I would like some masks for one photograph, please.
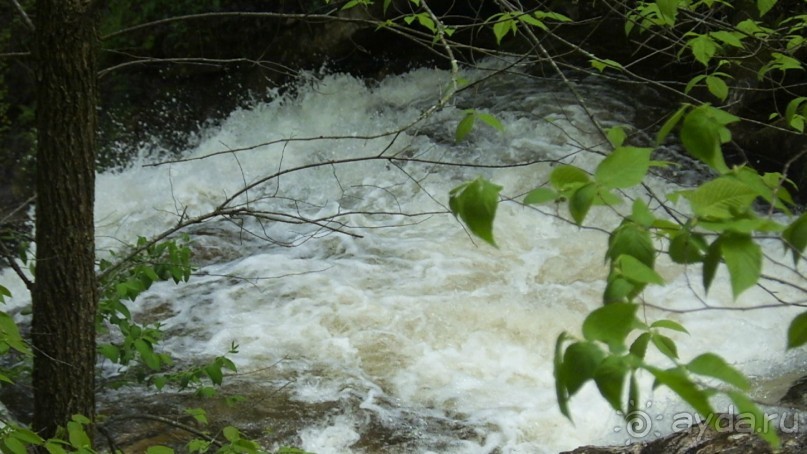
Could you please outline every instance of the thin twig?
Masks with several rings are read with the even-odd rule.
[[[22,17],[24,22],[28,27],[31,31],[35,31],[35,26],[22,6],[17,0],[11,0],[14,5]]]

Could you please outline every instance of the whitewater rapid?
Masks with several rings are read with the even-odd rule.
[[[528,208],[512,202],[501,204],[494,228],[498,249],[471,238],[447,211],[448,190],[480,174],[503,186],[505,195],[516,198],[546,180],[553,166],[549,161],[515,168],[480,168],[439,165],[434,162],[497,164],[560,159],[590,169],[602,158],[592,150],[605,150],[587,115],[558,81],[511,76],[464,91],[450,105],[397,136],[367,138],[411,124],[447,89],[451,74],[441,70],[421,69],[373,84],[345,75],[310,76],[287,94],[233,113],[219,126],[205,131],[199,144],[183,153],[182,159],[207,158],[154,166],[161,159],[146,150],[126,168],[98,175],[96,204],[99,254],[172,227],[179,219],[209,212],[250,183],[280,171],[314,163],[383,155],[416,158],[425,162],[402,162],[377,159],[313,167],[274,178],[237,197],[234,203],[249,209],[309,219],[328,219],[318,226],[238,219],[212,221],[192,228],[198,270],[188,284],[157,283],[132,306],[139,317],[164,316],[165,350],[185,360],[221,355],[236,341],[240,352],[232,357],[241,372],[262,371],[243,379],[271,394],[281,385],[289,400],[311,406],[328,404],[329,411],[298,421],[296,445],[319,454],[373,451],[358,447],[382,427],[406,440],[383,447],[383,452],[552,453],[586,444],[625,442],[624,424],[590,385],[572,399],[573,424],[561,416],[555,400],[551,353],[560,331],[577,332],[586,313],[599,306],[607,270],[603,258],[608,234],[598,229],[579,229],[554,215],[567,215],[562,207]],[[683,361],[705,351],[715,351],[749,374],[762,377],[804,367],[804,355],[785,354],[784,328],[798,311],[779,309],[749,312],[704,311],[686,315],[646,311],[649,320],[666,317],[683,322],[692,335],[675,335]],[[657,305],[678,309],[700,307],[690,287],[701,294],[697,269],[688,270],[661,259],[659,269],[669,284],[646,289],[645,298]],[[630,124],[637,113],[625,92],[591,81],[579,81],[579,88],[603,125]],[[470,108],[496,115],[506,127],[502,133],[480,123],[466,142],[453,142],[455,125]],[[756,305],[770,301],[768,294],[754,288],[734,303],[722,269],[706,300],[713,305]],[[644,395],[655,416],[685,409],[662,391],[650,394]],[[594,210],[586,224],[607,229],[620,219],[608,210]],[[13,283],[14,304],[24,304],[24,291]],[[779,247],[772,245],[765,252],[786,261]],[[658,179],[652,185],[661,192],[674,186]],[[285,142],[279,140],[337,136],[341,138]],[[663,417],[652,433],[668,433]],[[269,145],[238,152],[227,151],[274,141]],[[252,422],[271,429],[273,420]],[[6,270],[2,282],[14,280]]]

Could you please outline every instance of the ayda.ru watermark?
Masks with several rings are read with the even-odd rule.
[[[807,415],[801,412],[793,410],[777,410],[765,412],[758,416],[748,412],[736,413],[736,407],[729,405],[725,413],[713,413],[704,419],[697,414],[689,412],[676,413],[670,416],[651,414],[652,403],[648,403],[645,410],[636,410],[625,415],[617,413],[624,420],[624,424],[614,428],[615,433],[624,433],[630,437],[626,443],[645,438],[649,436],[658,437],[664,434],[697,430],[696,438],[700,439],[711,429],[720,433],[724,432],[741,433],[766,433],[770,431],[778,431],[782,433],[798,433],[801,427],[807,428]]]

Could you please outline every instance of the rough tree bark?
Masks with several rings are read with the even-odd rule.
[[[37,153],[36,266],[33,305],[32,338],[35,353],[33,371],[34,401],[33,428],[43,436],[52,436],[59,425],[64,426],[73,414],[79,413],[92,419],[95,413],[94,382],[95,348],[95,317],[97,305],[97,290],[94,266],[94,206],[97,85],[96,76],[97,20],[90,0],[36,0],[37,117],[38,135]]]

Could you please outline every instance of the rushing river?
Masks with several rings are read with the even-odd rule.
[[[332,160],[395,155],[421,162],[377,160],[318,166],[285,174],[240,194],[233,203],[277,219],[322,219],[317,225],[234,218],[209,222],[192,228],[198,270],[187,285],[156,284],[134,304],[138,317],[163,318],[166,351],[185,360],[223,355],[234,341],[240,353],[232,356],[242,374],[228,379],[250,399],[244,411],[254,428],[292,427],[293,438],[280,440],[320,454],[358,452],[552,453],[586,444],[622,443],[627,440],[624,424],[590,385],[572,399],[573,424],[562,417],[555,402],[552,357],[554,341],[562,330],[577,332],[585,314],[599,305],[606,269],[603,259],[607,236],[601,229],[579,229],[555,215],[567,216],[563,207],[528,208],[514,202],[502,203],[494,226],[498,249],[473,240],[447,211],[448,190],[480,174],[503,186],[505,195],[516,198],[546,180],[555,159],[592,169],[601,158],[602,140],[561,82],[514,76],[493,80],[461,93],[450,105],[399,135],[367,138],[411,124],[445,91],[451,75],[443,71],[422,69],[371,84],[340,74],[308,79],[285,95],[232,114],[221,126],[204,131],[200,144],[183,153],[182,159],[207,158],[154,166],[161,159],[146,151],[127,168],[98,175],[97,219],[99,254],[174,226],[182,215],[192,217],[211,211],[250,183],[283,170]],[[716,351],[747,373],[761,378],[804,368],[804,355],[785,354],[785,328],[796,310],[718,311],[673,314],[647,309],[648,319],[667,317],[683,322],[692,336],[675,335],[684,361],[703,351]],[[770,303],[770,295],[754,288],[734,303],[723,269],[707,298],[699,288],[698,268],[687,270],[661,259],[659,269],[670,284],[645,290],[646,300],[675,310],[704,307],[693,291],[711,305],[748,306]],[[639,113],[626,97],[631,92],[584,80],[576,84],[603,125],[632,124]],[[647,390],[643,398],[657,425],[649,434],[670,432],[671,413],[686,410],[662,391]],[[506,126],[502,133],[479,122],[467,141],[457,144],[453,140],[456,125],[467,108],[495,114]],[[608,210],[595,208],[586,224],[609,229],[620,219]],[[435,163],[513,164],[536,160],[535,164],[509,168],[463,167]],[[24,291],[7,270],[1,277],[18,296],[13,304],[25,304]],[[225,152],[283,139],[342,137],[281,142],[237,152]],[[785,262],[781,247],[771,243],[766,253]],[[658,179],[651,184],[658,191],[670,190],[674,184]],[[289,408],[271,410],[261,394]],[[765,271],[783,276],[787,269],[769,264]],[[485,74],[467,73],[469,80]]]

